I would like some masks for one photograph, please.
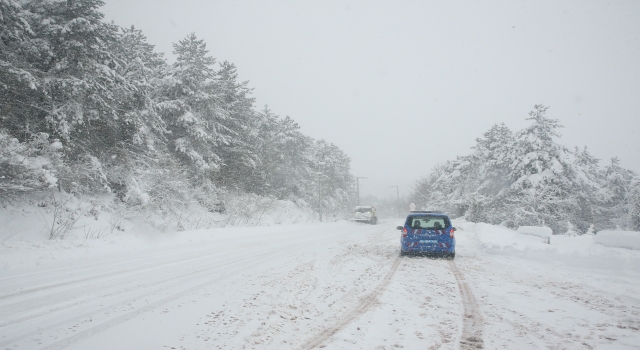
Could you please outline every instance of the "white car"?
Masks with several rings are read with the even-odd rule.
[[[369,223],[373,225],[377,224],[378,220],[375,207],[371,206],[356,206],[355,209],[354,217],[353,221],[364,222]]]

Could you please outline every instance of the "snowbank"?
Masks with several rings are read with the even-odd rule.
[[[469,222],[458,219],[457,219],[453,221],[453,225],[458,229],[469,232],[476,232],[476,223],[472,222]]]
[[[624,248],[636,250],[640,250],[640,232],[630,231],[615,231],[605,230],[603,231],[599,231],[594,238],[594,243],[597,243],[607,247],[611,247]]]
[[[552,233],[552,232],[551,228],[547,227],[529,226],[520,226],[517,231],[518,233],[523,234],[536,236],[540,237],[545,238],[551,237]]]
[[[105,238],[123,234],[157,234],[180,231],[186,231],[234,226],[266,226],[316,222],[320,219],[310,208],[288,201],[248,194],[236,193],[226,195],[224,199],[226,209],[224,213],[212,212],[196,202],[172,211],[156,207],[143,207],[127,208],[115,200],[114,193],[79,197],[55,191],[25,194],[18,200],[0,202],[0,243],[11,241],[38,241],[54,239],[69,240],[81,240]],[[325,222],[340,220],[335,216],[325,214],[321,220]]]
[[[516,257],[528,260],[548,263],[554,265],[593,269],[620,270],[630,270],[640,273],[640,251],[606,246],[602,244],[595,244],[594,239],[602,233],[595,235],[570,236],[554,235],[549,245],[545,243],[537,236],[524,235],[515,230],[504,227],[482,223],[456,222],[455,226],[462,230],[456,236],[461,241],[457,244],[471,245],[474,240],[480,250],[489,254]]]

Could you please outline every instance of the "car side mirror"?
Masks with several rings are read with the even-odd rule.
[[[457,231],[457,228],[456,227],[452,227],[453,231]]]
[[[402,230],[405,228],[402,226],[397,226],[396,229],[398,230]]]

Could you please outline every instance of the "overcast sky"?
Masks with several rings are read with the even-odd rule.
[[[149,41],[173,63],[172,44],[192,32],[206,41],[212,57],[236,63],[241,80],[249,80],[260,110],[265,103],[278,115],[293,117],[307,135],[337,144],[352,158],[352,174],[369,178],[361,181],[361,193],[382,196],[396,195],[392,185],[399,185],[401,194],[407,194],[415,180],[428,174],[434,165],[469,153],[477,138],[494,124],[503,122],[514,131],[528,126],[527,113],[538,103],[549,105],[548,116],[560,120],[564,127],[559,143],[569,147],[586,145],[606,165],[612,156],[618,156],[626,167],[640,172],[640,1],[330,1],[105,0],[103,11],[107,20],[122,26],[134,25],[145,33]]]

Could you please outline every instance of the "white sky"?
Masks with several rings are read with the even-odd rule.
[[[332,1],[301,1],[105,0],[105,19],[122,26],[134,25],[145,33],[149,41],[172,62],[172,44],[192,32],[206,41],[212,57],[236,63],[241,79],[250,81],[259,110],[265,103],[280,116],[289,115],[300,124],[304,133],[318,139],[322,138],[339,146],[352,158],[352,174],[369,178],[361,181],[361,193],[395,197],[394,185],[399,185],[401,194],[407,194],[416,179],[427,174],[434,165],[469,153],[474,140],[496,123],[504,122],[514,131],[527,126],[526,115],[538,102],[550,106],[547,116],[559,119],[565,127],[560,143],[569,147],[586,145],[605,165],[611,157],[618,156],[626,167],[640,172],[640,1]]]

